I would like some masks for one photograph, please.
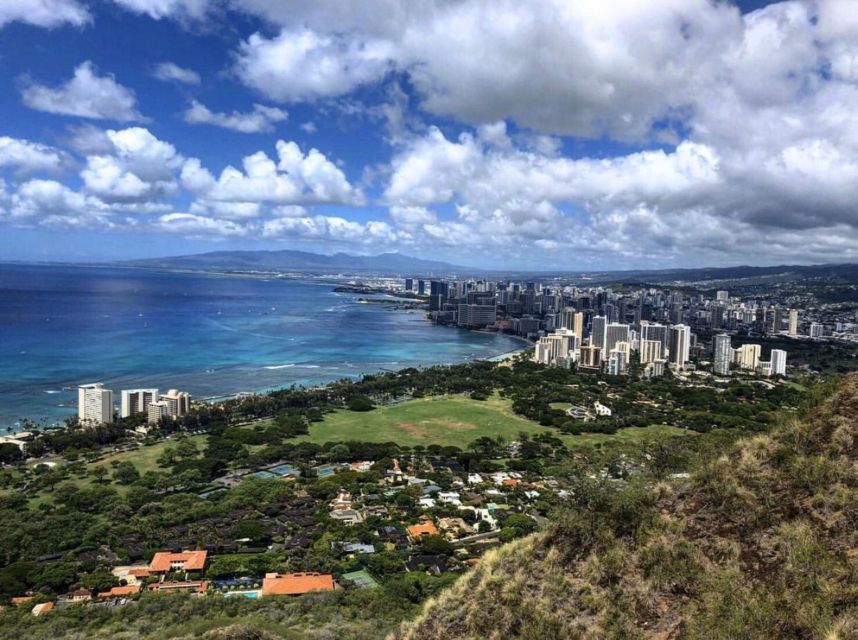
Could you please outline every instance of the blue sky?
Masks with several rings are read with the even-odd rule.
[[[824,262],[858,259],[855,202],[858,172],[858,23],[847,0],[723,3],[701,0],[558,2],[377,0],[372,11],[357,1],[299,0],[0,0],[0,254],[6,260],[99,260],[184,254],[233,248],[282,248],[367,254],[392,251],[476,266],[581,269]]]

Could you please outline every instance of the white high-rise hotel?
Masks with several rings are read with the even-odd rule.
[[[159,398],[159,389],[134,389],[130,390],[121,390],[121,404],[120,417],[126,418],[139,413],[147,413],[148,405],[153,402],[157,402]]]
[[[82,424],[90,425],[111,424],[114,418],[113,393],[110,389],[105,389],[103,383],[93,383],[79,386],[78,391],[79,410],[78,415],[79,419]]]

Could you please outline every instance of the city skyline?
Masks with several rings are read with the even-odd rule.
[[[858,25],[844,1],[710,3],[670,1],[653,7],[626,2],[523,5],[474,1],[454,4],[388,2],[371,16],[354,3],[297,3],[288,9],[266,0],[115,0],[99,4],[73,0],[26,0],[0,7],[0,80],[9,99],[0,106],[0,254],[4,259],[85,261],[168,256],[222,249],[295,249],[368,255],[391,251],[480,268],[581,269],[830,263],[858,260],[854,213],[857,142],[850,136],[858,95],[850,61],[857,55]]]

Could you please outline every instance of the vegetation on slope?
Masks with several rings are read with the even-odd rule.
[[[622,486],[598,479],[584,480],[575,492],[574,504],[550,529],[492,552],[450,589],[428,603],[419,618],[403,626],[395,640],[431,638],[461,639],[680,638],[715,640],[735,638],[821,638],[832,640],[858,637],[858,462],[858,377],[850,377],[834,396],[766,435],[758,435],[737,445],[727,454],[705,462],[687,481],[672,485],[634,480]]]

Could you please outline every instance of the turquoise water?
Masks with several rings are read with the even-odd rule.
[[[100,380],[114,390],[117,405],[120,389],[140,387],[177,388],[189,391],[198,399],[293,385],[314,385],[366,373],[492,357],[521,347],[517,339],[432,325],[418,312],[397,311],[378,304],[359,304],[357,295],[332,292],[332,285],[299,280],[251,278],[114,268],[0,265],[0,432],[23,417],[51,425],[76,412],[76,385]]]

